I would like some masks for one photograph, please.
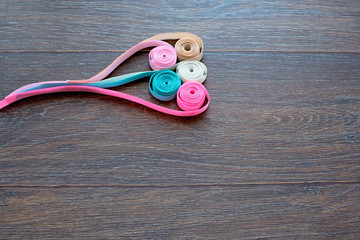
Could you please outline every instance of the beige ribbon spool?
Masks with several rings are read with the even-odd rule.
[[[154,40],[178,40],[175,45],[175,48],[178,58],[179,61],[188,60],[188,59],[201,60],[203,56],[204,46],[202,41],[201,38],[196,35],[190,33],[184,32],[176,32],[174,33],[167,33],[156,35],[145,40],[143,41]]]
[[[205,80],[207,76],[207,69],[206,65],[199,61],[195,60],[184,60],[186,61],[179,62],[176,67],[176,71],[179,76],[184,83],[187,82],[196,82],[203,83]]]

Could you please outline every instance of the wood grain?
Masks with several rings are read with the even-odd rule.
[[[205,42],[204,62],[210,70],[205,84],[211,95],[210,108],[202,115],[192,118],[171,117],[123,100],[87,93],[68,93],[39,96],[19,101],[0,111],[0,239],[356,239],[360,239],[360,161],[360,1],[302,1],[152,1],[137,3],[130,1],[30,1],[15,0],[0,2],[0,99],[17,88],[32,82],[53,80],[82,79],[95,75],[126,49],[154,34],[172,31],[188,31],[199,35]],[[115,89],[176,109],[175,102],[162,103],[152,98],[147,89],[148,79],[142,80]],[[148,70],[147,51],[137,54],[114,71],[111,76],[137,71]]]
[[[360,22],[359,18],[360,2],[355,0],[308,1],[303,0],[271,1],[260,0],[256,1],[187,1],[187,3],[176,1],[149,1],[136,4],[132,1],[36,1],[11,0],[2,2],[0,9],[1,27],[3,31],[0,42],[2,51],[38,51],[67,50],[126,49],[150,36],[159,33],[175,31],[188,31],[199,35],[203,38],[206,50],[251,50],[310,51],[352,51],[360,52]]]
[[[1,175],[0,182],[5,185],[42,184],[180,184],[278,182],[321,181],[359,181],[360,135],[359,96],[360,54],[256,53],[207,53],[204,62],[209,67],[209,77],[205,84],[212,97],[211,107],[204,115],[194,118],[182,119],[171,117],[125,101],[97,95],[69,93],[35,97],[16,103],[0,112],[2,136],[0,143],[4,150],[1,163],[6,169]],[[90,77],[115,57],[117,53],[45,53],[7,54],[3,65],[10,74],[4,79],[5,85],[0,94],[12,92],[12,86],[18,87],[34,81],[23,77],[19,72],[36,77],[36,81]],[[113,75],[148,69],[146,62],[147,53],[140,53],[116,71]],[[142,97],[156,103],[148,92],[147,81],[143,80],[117,89]],[[176,108],[173,103],[166,106]],[[25,61],[17,61],[22,56]]]
[[[37,188],[33,189],[21,188],[0,188],[0,202],[2,206],[1,219],[2,236],[7,239],[37,239],[41,238],[58,239],[66,238],[77,239],[225,239],[340,239],[355,239],[360,235],[359,224],[360,201],[359,196],[360,184],[351,184],[347,185],[319,186],[308,185],[243,187],[145,188]]]

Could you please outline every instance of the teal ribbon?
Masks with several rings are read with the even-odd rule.
[[[156,98],[163,101],[168,101],[174,99],[176,96],[177,91],[180,87],[181,83],[181,79],[175,72],[168,70],[162,70],[160,71],[151,71],[131,73],[111,78],[96,82],[90,83],[45,83],[38,86],[27,89],[23,92],[40,89],[45,89],[45,88],[75,85],[86,86],[90,86],[104,88],[110,88],[120,86],[137,80],[146,77],[150,77],[149,88],[152,95]]]
[[[175,98],[178,90],[180,88],[181,84],[181,80],[179,76],[175,73],[172,71],[168,70],[164,70],[164,71],[158,73],[151,76],[149,83],[149,89],[152,95],[156,98],[162,101],[169,101]]]

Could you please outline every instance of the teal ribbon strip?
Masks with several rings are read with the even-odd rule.
[[[181,79],[175,72],[168,70],[162,70],[160,71],[151,71],[131,73],[111,78],[96,82],[90,83],[45,83],[25,90],[21,92],[23,92],[54,87],[69,86],[89,86],[103,88],[110,88],[120,86],[137,80],[146,77],[150,77],[149,88],[152,95],[156,98],[162,101],[168,101],[174,99],[176,96],[177,91],[180,87],[181,83]]]

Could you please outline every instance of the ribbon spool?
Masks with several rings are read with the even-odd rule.
[[[175,48],[177,55],[179,61],[187,60],[188,59],[201,60],[203,56],[204,46],[202,41],[201,38],[196,35],[190,33],[184,32],[176,32],[172,33],[169,33],[159,34],[149,38],[144,41],[151,40],[178,40],[175,45]]]
[[[202,57],[198,57],[202,51],[202,49],[199,44],[198,42],[193,39],[187,38],[182,38],[176,42],[175,47],[176,52],[179,53],[178,57],[179,61],[181,61],[189,59],[201,60]]]
[[[177,93],[177,104],[182,110],[187,111],[196,110],[201,108],[205,102],[206,96],[209,98],[207,90],[206,89],[203,85],[197,82],[187,82],[182,85],[179,89]]]
[[[87,83],[99,81],[103,79],[113,71],[117,67],[123,62],[135,53],[143,49],[150,47],[155,47],[164,46],[173,47],[167,43],[161,40],[178,40],[175,45],[175,49],[174,51],[176,56],[175,61],[167,54],[163,54],[158,56],[162,56],[163,60],[168,61],[169,65],[159,61],[161,58],[156,58],[156,62],[152,62],[153,57],[149,58],[149,62],[152,69],[155,70],[170,69],[176,62],[176,58],[180,61],[186,60],[188,59],[201,60],[203,56],[204,46],[201,38],[196,35],[190,33],[184,32],[177,32],[173,33],[167,33],[156,35],[145,40],[137,44],[122,54],[116,59],[106,68],[96,75],[88,79],[82,80],[67,80],[67,82],[72,83]],[[167,60],[172,59],[171,62]]]
[[[106,68],[96,75],[88,79],[82,80],[52,81],[29,84],[14,91],[4,99],[0,101],[0,109],[18,100],[32,96],[58,92],[91,92],[126,99],[143,105],[153,109],[170,115],[187,117],[197,115],[203,112],[208,108],[210,101],[210,97],[205,87],[199,83],[205,81],[207,73],[206,66],[201,63],[194,61],[191,64],[187,63],[177,65],[177,72],[184,77],[181,78],[184,83],[180,88],[181,82],[180,77],[172,71],[167,71],[167,74],[173,75],[173,77],[160,77],[163,73],[156,77],[159,72],[143,72],[133,73],[101,81],[123,62],[137,52],[145,48],[152,47],[156,47],[149,53],[149,64],[153,70],[168,69],[174,66],[177,58],[181,61],[187,59],[201,60],[203,56],[203,42],[199,37],[194,34],[183,32],[177,33],[169,33],[156,35],[134,46],[125,52],[116,59]],[[177,97],[177,105],[184,111],[180,111],[166,108],[149,102],[143,99],[120,92],[102,88],[117,86],[146,76],[151,76],[149,87],[152,95],[160,100],[167,101]],[[204,77],[200,78],[197,71],[191,75],[181,74],[182,70],[186,72],[186,69],[191,72],[191,65],[193,70],[198,69],[202,69]],[[160,40],[178,40],[175,45],[175,49],[169,44]],[[204,106],[204,104],[207,97],[207,102]]]
[[[169,101],[175,98],[179,88],[180,88],[181,84],[181,80],[179,76],[175,73],[174,72],[169,70],[165,70],[152,75],[149,82],[149,89],[151,94],[156,98],[162,101]]]
[[[153,70],[158,70],[170,68],[176,64],[176,60],[177,58],[175,49],[169,44],[163,41],[159,40],[147,40],[149,41],[144,41],[132,47],[128,50],[122,54],[116,59],[107,67],[96,75],[88,79],[82,80],[67,80],[68,83],[88,83],[95,82],[99,81],[103,79],[107,76],[117,67],[127,59],[137,52],[143,49],[150,47],[162,47],[152,52],[152,57],[149,63]],[[161,57],[157,57],[159,53],[161,53]],[[160,61],[164,59],[164,62]]]
[[[162,70],[167,69],[175,65],[177,60],[177,56],[175,51],[173,47],[165,46],[160,46],[152,49],[149,54],[149,63],[150,67],[154,70]]]
[[[177,73],[180,77],[182,81],[183,82],[197,82],[202,83],[206,80],[207,74],[207,69],[206,65],[201,62],[194,60],[184,60],[186,61],[179,62],[176,67],[176,71]]]
[[[11,93],[6,97],[19,93],[32,90],[48,88],[53,87],[79,84],[84,85],[105,88],[109,88],[123,85],[130,82],[140,79],[140,78],[149,77],[155,74],[160,71],[146,71],[144,72],[140,72],[130,73],[115,77],[110,78],[95,82],[85,83],[82,82],[80,83],[77,82],[73,83],[65,81],[48,81],[33,83],[24,86],[19,88]],[[194,60],[186,60],[181,62],[176,65],[176,71],[179,76],[183,82],[194,81],[202,83],[205,79],[207,75],[207,70],[206,66],[202,63],[198,61]]]
[[[141,104],[148,107],[166,114],[185,117],[194,116],[202,113],[208,108],[210,101],[210,97],[205,87],[201,84],[197,82],[187,82],[180,86],[181,82],[180,77],[172,71],[168,70],[164,70],[160,71],[153,71],[132,73],[92,83],[83,84],[60,82],[46,82],[41,84],[37,83],[27,85],[33,87],[27,89],[23,92],[19,92],[8,95],[6,98],[0,101],[0,109],[1,109],[12,103],[25,98],[38,95],[60,92],[91,92],[115,97],[124,99]],[[175,110],[163,107],[147,101],[143,99],[120,92],[103,88],[115,87],[142,78],[151,76],[151,78],[149,86],[159,85],[165,84],[168,88],[163,97],[157,97],[161,100],[166,100],[166,97],[170,98],[174,98],[174,95],[177,95],[177,104],[182,111]],[[208,102],[204,105],[206,97]],[[156,93],[160,96],[159,91]],[[173,92],[177,93],[172,95]]]

